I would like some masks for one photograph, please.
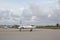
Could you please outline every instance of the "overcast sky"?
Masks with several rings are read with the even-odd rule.
[[[8,24],[6,25],[10,24],[14,25],[12,24],[17,24],[30,25],[52,25],[58,23],[60,23],[60,17],[59,19],[60,15],[60,3],[59,5],[60,1],[60,0],[0,0],[0,24]],[[21,20],[22,23],[20,23]]]

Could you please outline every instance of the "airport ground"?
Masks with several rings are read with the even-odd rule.
[[[8,29],[10,28],[6,29],[0,28],[0,40],[60,40],[60,30],[58,29],[59,30],[53,29],[33,29],[33,31],[32,32],[28,31],[31,29],[22,29],[21,33],[19,30],[20,29],[16,29],[12,28],[14,29]]]

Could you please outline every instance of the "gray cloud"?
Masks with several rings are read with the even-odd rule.
[[[60,9],[57,9],[57,7],[54,7],[54,6],[51,7],[48,12],[44,12],[44,9],[38,5],[40,5],[32,4],[32,5],[30,5],[30,8],[28,10],[24,10],[23,14],[24,18],[23,18],[25,21],[26,24],[35,24],[35,25],[49,25],[50,24],[52,25],[52,24],[60,23],[60,18],[59,17],[60,17],[60,11],[59,11]],[[30,21],[32,19],[33,16],[36,16],[36,18],[35,18],[35,22]],[[31,13],[28,11],[31,10]],[[32,13],[32,14],[31,14]],[[24,22],[24,21],[23,22]]]
[[[9,24],[13,24],[11,25],[15,24],[19,24],[20,18],[20,16],[13,14],[14,13],[10,11],[12,10],[0,10],[0,24],[7,24],[5,25]]]
[[[38,25],[42,25],[55,24],[58,22],[60,23],[60,17],[59,19],[60,15],[60,9],[55,8],[54,6],[50,8],[48,12],[43,12],[45,11],[43,7],[40,5],[35,4],[37,3],[34,3],[30,4],[29,8],[25,9],[27,8],[23,9],[21,17],[20,15],[19,17],[21,11],[17,10],[18,11],[11,12],[11,10],[0,10],[0,21],[1,23],[0,24],[19,24],[20,22],[21,20],[22,22],[22,24],[25,25],[32,25],[30,24]],[[17,15],[18,12],[19,14]],[[14,14],[15,12],[16,14]],[[18,7],[18,9],[19,9],[19,8]]]

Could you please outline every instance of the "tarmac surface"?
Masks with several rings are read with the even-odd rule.
[[[0,40],[60,40],[60,30],[47,29],[33,29],[33,31],[32,32],[28,31],[31,29],[22,29],[21,33],[19,30],[20,29],[1,29],[0,27]]]

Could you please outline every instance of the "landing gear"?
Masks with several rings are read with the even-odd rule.
[[[31,33],[32,29],[32,27],[30,30]]]
[[[21,27],[19,31],[21,32]]]

